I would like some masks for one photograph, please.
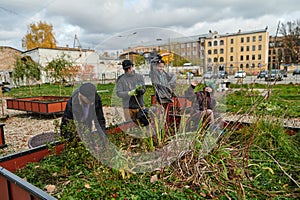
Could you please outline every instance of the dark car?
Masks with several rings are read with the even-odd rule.
[[[9,92],[11,91],[11,88],[4,86],[2,88],[2,93]]]
[[[272,69],[265,77],[265,81],[281,81],[283,78],[281,72],[280,74],[280,70],[276,69]]]
[[[218,78],[227,79],[228,78],[228,74],[227,71],[219,71],[218,74]]]
[[[296,69],[293,71],[293,75],[297,75],[300,74],[300,69]]]
[[[263,70],[262,72],[261,70],[257,76],[257,78],[266,78],[264,77],[268,74],[268,70]]]
[[[283,77],[287,77],[287,71],[285,70],[280,70],[280,74],[281,73]]]

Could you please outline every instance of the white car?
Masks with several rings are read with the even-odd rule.
[[[216,78],[217,77],[216,73],[215,75],[213,71],[208,71],[204,74],[203,78],[208,79]]]
[[[245,78],[246,77],[246,73],[242,70],[240,70],[236,72],[234,76],[236,78]]]

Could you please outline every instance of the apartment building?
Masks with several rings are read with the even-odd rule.
[[[262,70],[268,69],[269,43],[269,34],[267,28],[261,30],[249,31],[244,32],[240,30],[234,33],[219,34],[217,31],[211,32],[210,30],[208,34],[204,34],[178,38],[170,38],[162,44],[158,45],[157,49],[164,52],[171,52],[172,56],[176,55],[187,60],[191,63],[200,67],[200,71],[205,72],[211,70],[216,72],[219,70],[227,70],[229,74],[233,74],[239,70],[243,70],[248,74],[254,74]],[[174,65],[171,61],[169,65]],[[135,51],[134,46],[131,50]]]
[[[268,59],[269,39],[269,35],[266,28],[262,30],[242,32],[240,29],[237,33],[218,34],[218,32],[212,32],[211,30],[205,39],[205,62],[204,66],[208,69],[205,70],[212,70],[216,72],[223,69],[227,70],[229,74],[233,74],[239,70],[243,70],[249,74],[254,74],[261,70],[268,69]]]

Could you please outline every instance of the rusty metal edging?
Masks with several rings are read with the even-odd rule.
[[[9,200],[11,195],[10,193],[12,192],[10,186],[10,184],[14,184],[18,186],[22,189],[29,193],[30,195],[39,199],[48,200],[58,200],[52,196],[44,191],[36,187],[24,180],[14,174],[2,167],[0,167],[0,176],[2,176],[7,179],[7,189],[6,187]],[[2,189],[4,189],[2,185]]]

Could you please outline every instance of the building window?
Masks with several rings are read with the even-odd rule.
[[[259,35],[258,40],[261,41],[262,41],[262,35]]]
[[[230,49],[231,54],[232,53],[234,52],[234,48],[232,46]]]
[[[222,57],[220,57],[220,62],[224,62],[224,58]]]
[[[240,68],[243,69],[243,64],[240,64]]]
[[[244,51],[244,47],[242,45],[240,51],[243,52]]]
[[[218,54],[218,50],[216,49],[214,49],[214,54]]]
[[[258,50],[262,50],[262,45],[258,45]]]
[[[241,37],[241,43],[244,43],[244,39],[245,38]]]
[[[222,47],[220,50],[220,54],[223,54],[224,53],[224,49]]]
[[[234,40],[233,37],[230,41],[231,44],[234,44]]]
[[[247,62],[246,67],[247,68],[249,68],[249,64]]]
[[[255,60],[255,55],[252,55],[252,60]]]
[[[252,51],[255,51],[256,47],[255,49],[255,45],[252,46]]]
[[[241,55],[240,58],[241,61],[245,60],[244,59],[243,55]]]
[[[253,62],[252,64],[252,68],[255,68],[255,64]]]
[[[246,55],[246,60],[249,60],[250,58],[250,56],[248,55]]]
[[[218,46],[218,41],[216,39],[214,42],[214,46]]]
[[[213,62],[212,61],[211,57],[210,59],[209,57],[207,61],[209,62],[207,63],[209,63]]]
[[[246,51],[250,51],[250,47],[248,46],[246,46]]]
[[[191,45],[190,43],[187,43],[187,46],[188,48],[192,46]]]
[[[256,42],[256,36],[253,36],[252,38],[252,42]]]
[[[248,37],[246,38],[247,42],[250,42],[250,37]]]
[[[230,56],[230,61],[233,61],[233,56]]]
[[[210,50],[208,50],[208,54],[211,55],[212,53],[212,51]]]
[[[258,60],[261,60],[261,54],[258,54]]]
[[[220,40],[220,45],[224,45],[224,40]]]
[[[212,42],[210,40],[208,43],[209,48],[210,47],[212,46]]]
[[[215,64],[216,63],[218,62],[218,58],[216,56],[214,59]]]

